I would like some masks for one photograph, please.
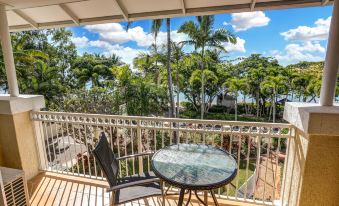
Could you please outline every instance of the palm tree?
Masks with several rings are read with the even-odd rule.
[[[182,42],[185,46],[185,44],[189,45],[193,45],[196,51],[200,49],[201,62],[200,65],[202,71],[204,70],[204,64],[205,52],[207,48],[215,48],[220,50],[225,51],[223,43],[227,42],[236,43],[236,37],[228,31],[226,29],[222,28],[215,30],[213,28],[214,20],[214,16],[197,16],[197,23],[193,21],[188,21],[183,24],[179,29],[179,33],[183,33],[187,34],[190,39]],[[205,98],[205,80],[204,73],[205,72],[201,72],[201,120],[204,116]]]
[[[72,68],[72,71],[75,77],[78,79],[81,86],[86,86],[86,83],[91,82],[91,87],[103,86],[102,81],[105,80],[111,79],[113,76],[111,69],[112,66],[110,60],[107,62],[105,61],[105,57],[95,54],[88,54],[86,53],[82,56],[77,58],[74,62],[74,68]]]
[[[167,59],[166,66],[167,74],[168,88],[169,92],[170,108],[169,115],[170,117],[174,117],[175,115],[175,108],[173,94],[173,85],[171,71],[171,39],[170,34],[171,36],[170,23],[170,18],[167,18],[166,20],[167,36]],[[153,20],[152,24],[151,33],[153,33],[155,38],[155,43],[158,34],[160,30],[161,25],[163,21],[163,19],[155,19],[157,20]]]
[[[273,122],[275,122],[276,118],[276,102],[279,94],[286,93],[284,92],[288,91],[288,85],[286,84],[287,80],[286,76],[278,75],[276,76],[269,76],[266,78],[264,80],[261,84],[260,86],[263,93],[266,93],[270,95],[271,97],[271,101],[273,113]]]
[[[238,105],[238,100],[237,102],[239,91],[240,91],[244,88],[246,84],[246,80],[244,79],[240,79],[237,77],[233,77],[230,79],[226,81],[228,82],[225,82],[225,86],[227,87],[228,91],[232,93],[235,99],[235,121],[237,121]]]
[[[176,91],[176,95],[177,99],[176,104],[176,117],[179,117],[179,113],[180,99],[179,94],[180,96],[180,83],[182,78],[182,74],[180,74],[181,71],[182,61],[185,55],[182,49],[182,46],[184,45],[179,45],[173,42],[171,42],[172,50],[173,50],[172,55],[172,59],[175,67],[175,73]]]

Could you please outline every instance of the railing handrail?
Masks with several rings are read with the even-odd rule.
[[[212,120],[191,119],[179,118],[156,117],[134,116],[113,115],[101,114],[78,113],[61,112],[39,111],[31,111],[31,119],[34,121],[41,121],[39,120],[58,122],[67,122],[78,123],[78,121],[71,120],[49,119],[36,118],[34,115],[48,115],[71,116],[81,117],[98,118],[118,119],[125,120],[144,120],[153,121],[168,122],[181,123],[179,122],[187,123],[191,123],[212,124],[232,125],[241,126],[252,126],[254,125],[263,127],[265,126],[272,127],[272,126],[280,128],[282,127],[287,128],[292,128],[293,125],[286,123],[281,123],[261,122],[239,121]],[[92,124],[95,122],[88,122]],[[101,123],[104,124],[106,123]]]

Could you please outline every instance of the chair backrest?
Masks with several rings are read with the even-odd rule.
[[[111,187],[117,185],[117,178],[119,169],[119,165],[118,161],[115,157],[114,153],[110,147],[105,134],[106,133],[102,132],[98,143],[93,151],[94,156],[96,159],[106,178],[108,182]]]

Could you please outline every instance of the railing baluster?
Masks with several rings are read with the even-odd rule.
[[[271,142],[271,138],[268,138],[267,151],[266,158],[265,173],[264,184],[264,188],[262,200],[265,201],[265,197],[266,189],[267,181],[266,183],[267,177],[268,163],[270,160],[269,161],[270,157],[270,150]],[[271,132],[271,128],[269,131]]]
[[[87,150],[87,156],[88,168],[88,172],[91,177],[92,175],[92,171],[90,170],[92,170],[91,166],[90,157],[91,151],[89,149],[88,141],[87,130],[87,126],[88,125],[84,124],[85,136],[85,142]],[[86,168],[84,166],[84,172],[86,172]]]
[[[80,147],[81,157],[81,161],[83,173],[83,177],[84,176],[86,175],[85,168],[84,153],[83,149],[82,148],[83,145],[85,145],[85,140],[83,141],[82,139],[81,126],[80,124],[76,124],[78,129],[79,140],[81,144]]]
[[[134,155],[134,139],[133,141],[134,137],[133,134],[133,130],[131,127],[130,129],[131,143],[132,155]],[[133,157],[132,160],[132,165],[133,163],[132,170],[134,176],[135,173],[135,157]]]
[[[229,125],[229,126],[231,130],[230,138],[229,147],[229,154],[233,155],[232,154],[232,145],[233,139],[233,135],[232,131],[233,133],[233,129],[232,125]],[[227,197],[229,197],[230,185],[229,183],[227,186]]]
[[[94,130],[94,135],[90,137],[92,138],[91,145],[93,149],[95,146],[94,144],[98,130],[98,126],[97,125],[92,127],[96,128]],[[98,177],[97,169],[96,164],[96,160],[94,157],[94,165],[93,163],[94,167],[94,172],[96,177]],[[95,122],[97,122],[97,118],[95,118]]]
[[[128,134],[126,134],[124,129],[123,128],[123,133],[124,137],[123,135],[124,143],[124,155],[126,156],[128,155],[127,150],[127,140]],[[129,176],[128,164],[128,160],[130,159],[125,159],[125,163],[126,169],[125,168],[126,172],[126,176]],[[125,122],[122,123],[125,124]]]
[[[257,154],[256,161],[255,170],[255,174],[258,178],[259,176],[260,165],[261,157],[261,136],[257,136]],[[253,195],[253,199],[255,202],[256,187],[254,189]],[[261,126],[259,129],[259,134],[261,130]]]
[[[77,156],[76,161],[77,171],[77,175],[80,175],[79,164],[79,160],[78,156],[79,154],[77,150],[76,144],[78,144],[75,131],[74,126],[74,124],[71,124],[72,130],[73,131],[71,131],[73,135],[72,134],[73,138],[75,151]],[[83,155],[80,151],[81,157],[82,159],[82,155]],[[80,147],[81,149],[81,144]]]
[[[238,152],[237,161],[238,171],[239,171],[241,162],[240,161],[241,143],[242,145],[242,136],[240,135],[238,135]],[[235,196],[237,200],[238,199],[238,195],[239,183],[239,172],[237,176],[236,179],[236,192]],[[239,127],[240,132],[242,129],[242,127]]]
[[[116,141],[117,143],[118,157],[121,157],[120,144],[120,135],[118,131],[119,131],[118,122],[120,120],[116,119],[115,120],[115,129],[117,134]],[[123,177],[122,176],[121,161],[119,161],[119,177]]]
[[[58,132],[57,123],[54,123],[55,126],[56,136],[58,148],[58,150],[59,156],[61,154],[60,147],[59,135]],[[58,166],[62,168],[62,163],[61,165]],[[61,172],[64,173],[64,172],[61,168]],[[58,161],[61,162],[61,159]]]
[[[71,145],[70,137],[69,132],[69,127],[67,122],[65,123],[66,127],[66,133],[68,140],[68,144]],[[73,158],[75,158],[71,156],[71,152],[69,152],[69,155],[71,164],[71,168],[72,174],[76,174],[74,173],[74,169],[73,166],[74,168]]]
[[[137,122],[137,130],[138,146],[138,152],[139,154],[142,153],[142,137],[141,122],[139,119]],[[140,157],[138,157],[139,170],[139,174],[142,174],[143,172],[143,159],[140,155]]]
[[[251,140],[251,136],[248,136],[247,150],[246,161],[247,161],[246,164],[246,183],[244,197],[245,201],[247,198],[248,183],[247,179],[248,181],[248,172],[249,168],[250,156],[250,152]],[[246,142],[246,139],[245,140]]]
[[[49,122],[49,127],[52,144],[51,142],[52,146],[53,157],[52,155],[53,159],[53,165],[57,165],[57,159],[55,158],[57,158],[54,142],[54,137],[52,123],[53,122]]]
[[[276,160],[276,164],[275,171],[272,172],[274,172],[273,193],[273,200],[275,200],[276,194],[276,188],[277,174],[279,161],[280,149],[280,140],[281,140],[279,136],[278,139],[278,143],[275,156]]]

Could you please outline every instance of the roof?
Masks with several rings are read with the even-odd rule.
[[[9,25],[11,31],[17,31],[44,28],[50,28],[79,25],[95,24],[113,22],[133,21],[144,19],[153,19],[169,17],[185,16],[208,15],[222,13],[230,13],[251,11],[294,8],[327,5],[333,4],[333,0],[0,0],[6,7]]]

